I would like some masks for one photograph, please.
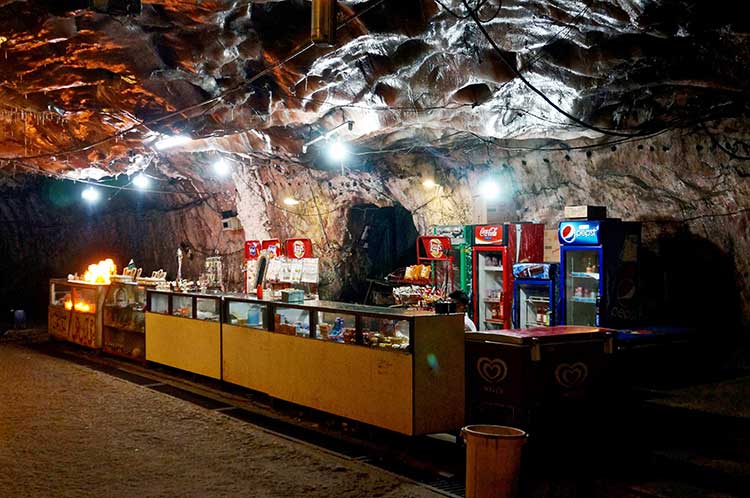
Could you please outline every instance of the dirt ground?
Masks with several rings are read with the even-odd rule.
[[[0,498],[41,497],[88,497],[105,498],[128,497],[306,497],[433,497],[439,495],[380,470],[266,433],[248,424],[131,383],[9,343],[0,344]]]

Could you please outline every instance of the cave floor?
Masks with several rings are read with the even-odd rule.
[[[440,496],[430,488],[356,458],[349,458],[305,442],[282,436],[232,416],[225,408],[174,397],[160,388],[80,362],[65,354],[57,355],[61,346],[47,342],[46,331],[7,334],[0,342],[0,498],[11,497],[240,496],[265,497],[417,497]],[[742,497],[750,482],[750,440],[747,405],[750,371],[728,378],[676,389],[647,391],[642,397],[592,414],[553,412],[554,431],[536,439],[548,442],[529,446],[525,459],[521,494],[524,498],[584,496],[599,497]],[[447,481],[462,483],[463,450],[452,447],[447,463],[456,475]],[[456,488],[450,496],[463,496],[463,489]],[[437,466],[437,453],[426,459]],[[140,367],[126,362],[134,372]],[[94,358],[90,352],[81,353],[86,358]],[[293,425],[307,422],[293,418]],[[433,485],[444,490],[451,485]]]
[[[213,410],[205,409],[127,381],[14,344],[0,343],[0,497],[171,497],[192,496],[209,497],[232,496],[272,497],[429,497],[438,495],[419,485],[359,462],[343,459],[310,446],[277,436]]]

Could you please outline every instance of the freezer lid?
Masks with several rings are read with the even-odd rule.
[[[593,338],[604,338],[606,334],[615,332],[614,330],[605,328],[598,327],[567,325],[559,325],[561,326],[541,327],[523,329],[488,331],[466,333],[466,339],[471,341],[486,342],[494,342],[510,344],[528,344],[534,341],[543,342],[554,342],[587,340]]]

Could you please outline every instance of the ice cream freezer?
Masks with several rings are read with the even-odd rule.
[[[479,332],[466,334],[466,375],[467,423],[523,423],[531,411],[545,404],[568,400],[580,400],[593,394],[602,386],[613,349],[613,330],[585,326],[555,326],[524,329]]]

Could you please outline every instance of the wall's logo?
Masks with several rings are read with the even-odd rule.
[[[293,242],[293,256],[298,259],[304,258],[306,251],[304,242],[301,240],[297,240]]]
[[[588,369],[585,363],[577,362],[572,364],[564,363],[559,364],[555,370],[555,377],[558,384],[566,388],[575,388],[581,386],[586,381],[588,374]]]
[[[500,359],[492,359],[485,357],[483,357],[478,359],[476,367],[479,374],[487,383],[498,383],[502,381],[507,377],[508,371],[506,363]]]
[[[429,240],[429,253],[432,258],[439,259],[443,258],[444,254],[444,249],[441,240],[436,238],[434,238]]]

